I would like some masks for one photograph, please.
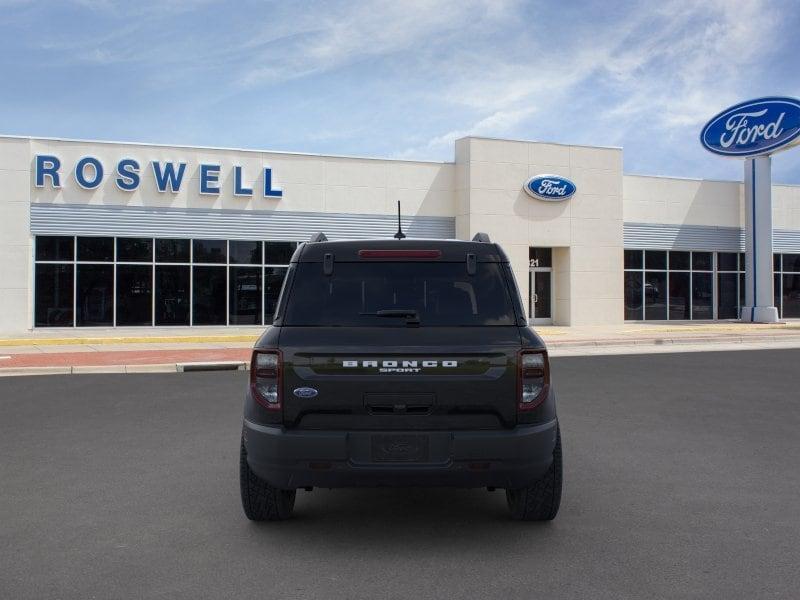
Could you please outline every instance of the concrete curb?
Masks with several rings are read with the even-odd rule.
[[[171,363],[153,364],[115,365],[93,365],[44,367],[40,366],[34,367],[24,367],[0,369],[0,377],[9,376],[102,374],[133,374],[156,373],[174,373],[231,370],[243,371],[248,370],[249,364],[243,361],[221,361],[219,362]]]

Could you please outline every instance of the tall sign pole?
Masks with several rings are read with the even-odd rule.
[[[745,303],[739,316],[743,322],[770,323],[779,321],[778,311],[774,304],[772,202],[771,195],[771,155],[800,143],[800,100],[782,97],[766,97],[741,103],[729,108],[712,118],[704,127],[700,136],[701,144],[709,151],[718,155],[744,159],[745,215]]]

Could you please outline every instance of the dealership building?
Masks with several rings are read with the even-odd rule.
[[[229,149],[0,136],[0,298],[0,335],[11,336],[39,328],[261,326],[269,324],[290,257],[297,245],[321,230],[331,239],[391,238],[397,228],[396,202],[400,200],[403,228],[408,237],[470,239],[480,231],[502,245],[510,259],[532,323],[564,325],[621,324],[626,321],[736,320],[744,303],[744,192],[743,183],[623,174],[623,149],[468,137],[455,141],[453,162],[432,162]],[[774,301],[782,318],[800,318],[800,186],[773,185]],[[525,184],[542,175],[574,183],[574,193],[559,202],[534,196]]]

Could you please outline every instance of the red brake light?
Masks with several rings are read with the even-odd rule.
[[[250,382],[250,390],[255,401],[269,410],[281,410],[282,401],[282,356],[280,351],[255,349],[251,359]]]
[[[426,259],[436,259],[440,258],[442,254],[440,250],[391,250],[363,249],[358,252],[360,258],[374,259],[383,258],[403,258]]]
[[[547,397],[549,393],[549,360],[546,349],[539,350],[521,350],[518,356],[518,410],[523,411],[532,410],[539,406]]]

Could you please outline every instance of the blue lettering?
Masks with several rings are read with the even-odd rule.
[[[83,157],[77,162],[74,174],[76,182],[84,189],[95,189],[101,184],[104,174],[102,165],[99,160],[93,157]],[[87,166],[93,167],[94,179],[87,179],[85,172]]]
[[[125,191],[132,191],[137,189],[140,183],[140,177],[139,173],[140,165],[135,159],[123,159],[118,162],[117,169],[118,176],[116,179],[116,184],[119,189]]]
[[[252,196],[253,192],[253,189],[244,187],[242,182],[243,178],[243,168],[240,166],[234,166],[234,195],[239,196]]]
[[[35,187],[44,187],[45,177],[49,177],[53,188],[60,188],[60,180],[58,171],[61,164],[58,157],[50,155],[36,155],[35,160]]]
[[[200,166],[200,194],[219,194],[220,190],[218,185],[220,168],[220,165],[202,164]]]
[[[264,197],[282,198],[283,193],[281,189],[272,187],[272,169],[268,167],[264,167]]]
[[[170,192],[175,193],[179,192],[186,167],[186,163],[180,162],[176,173],[174,162],[165,162],[163,168],[160,162],[156,161],[152,161],[152,167],[156,181],[156,185],[159,192],[166,192],[168,187]]]

